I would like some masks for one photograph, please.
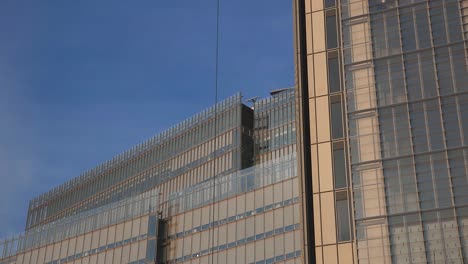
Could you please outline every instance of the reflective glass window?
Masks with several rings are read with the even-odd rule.
[[[343,142],[338,142],[334,144],[333,148],[333,170],[335,189],[347,187],[346,167],[345,156],[345,151],[344,147]]]
[[[447,163],[447,159],[444,152],[434,154],[417,156],[415,157],[416,165],[416,170],[420,195],[421,209],[443,208],[451,205],[451,191]]]
[[[425,2],[425,0],[399,0],[399,5],[402,6],[403,6],[416,3],[421,2]]]
[[[417,210],[419,209],[417,196],[418,195],[414,173],[412,158],[403,158],[405,159],[391,160],[383,161],[383,170],[385,181],[385,190],[387,199],[387,203],[389,213],[399,213]]]
[[[406,96],[404,79],[403,64],[402,59],[399,57],[386,59],[376,60],[374,64],[375,66],[375,70],[376,86],[378,98],[378,102],[381,106],[398,103],[406,101]]]
[[[460,14],[458,5],[457,1],[450,3],[445,2],[446,6],[446,18],[445,23],[447,26],[448,30],[449,40],[450,42],[454,42],[461,41],[462,39],[462,35],[461,28],[462,30],[462,25],[460,25]]]
[[[341,91],[340,79],[341,79],[339,62],[339,58],[337,54],[335,53],[329,53],[328,56],[328,77],[329,83],[328,81],[329,88],[329,92],[332,93]]]
[[[429,27],[429,23],[427,14],[426,5],[422,4],[423,5],[412,6],[414,7],[402,8],[400,11],[400,24],[401,26],[403,50],[406,51],[425,48],[431,46],[431,41]]]
[[[343,114],[342,103],[339,96],[337,97],[331,97],[331,104],[330,108],[331,112],[332,136],[333,139],[342,138],[343,136]],[[334,101],[337,100],[339,101]]]
[[[433,55],[431,50],[426,51],[414,54],[405,55],[405,65],[406,71],[407,85],[409,100],[415,100],[423,98],[427,98],[437,96],[437,84],[435,74],[435,69],[433,61]]]
[[[326,20],[326,31],[327,47],[328,49],[337,48],[338,44],[337,23],[337,18],[336,13],[337,12],[333,11],[331,13],[327,13]]]
[[[148,236],[156,236],[157,234],[157,216],[155,215],[151,215],[150,217],[149,215],[148,226]]]
[[[449,47],[435,49],[435,56],[437,71],[437,75],[439,83],[440,89],[440,93],[443,95],[452,93],[456,91],[456,88],[454,78],[455,69],[453,68],[453,64],[454,60],[460,59],[452,56]],[[465,60],[462,58],[463,62]]]
[[[351,240],[350,224],[349,205],[347,194],[346,192],[337,192],[336,195],[336,212],[337,236],[337,240],[340,241],[347,241]]]
[[[395,0],[389,0],[385,1],[379,0],[369,0],[369,8],[371,12],[380,11],[390,9],[396,7],[397,3],[397,1]]]
[[[459,109],[460,105],[458,103],[458,97],[450,97],[442,99],[442,108],[444,124],[445,129],[446,133],[446,141],[447,147],[457,147],[462,145],[462,138],[461,134],[462,130],[462,120],[459,115]],[[463,102],[466,104],[467,102]]]
[[[442,149],[444,146],[441,119],[441,115],[437,99],[424,102],[410,104],[410,111],[412,135],[415,152],[422,152],[432,150]]]
[[[371,15],[371,19],[372,39],[374,56],[377,57],[386,56],[394,54],[400,53],[401,49],[400,38],[400,31],[398,25],[398,21],[397,10]]]
[[[327,8],[334,7],[336,4],[336,0],[325,0],[325,8]]]
[[[468,192],[465,190],[468,190],[468,180],[466,176],[468,173],[468,150],[459,150],[449,151],[448,155],[450,167],[450,171],[452,179],[452,183],[453,187],[455,204],[458,205],[464,205],[468,204]]]
[[[381,145],[384,158],[385,157],[390,157],[397,156],[406,155],[411,153],[411,145],[410,130],[408,116],[407,112],[408,112],[406,105],[401,105],[396,107],[391,108],[387,108],[379,110],[379,119],[381,138]]]

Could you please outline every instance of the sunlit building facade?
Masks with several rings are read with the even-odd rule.
[[[295,144],[296,140],[295,105],[295,96],[294,89],[280,89],[272,92],[273,96],[257,100],[253,103],[254,115],[254,132],[253,136],[254,140],[254,163],[258,164],[292,153],[296,153]]]
[[[30,202],[26,229],[43,224],[128,197],[135,195],[157,186],[161,193],[161,203],[163,215],[167,215],[167,198],[170,193],[179,191],[217,175],[230,173],[252,165],[252,136],[253,118],[252,109],[241,103],[241,95],[237,94],[163,132],[158,135],[87,172],[41,195]]]
[[[0,243],[0,264],[13,263],[259,263],[468,263],[468,0],[294,0],[296,88],[273,91],[269,98],[257,99],[248,107],[239,94],[225,100],[86,173],[32,200],[29,207],[25,233]]]
[[[45,263],[49,264],[70,263],[302,263],[301,203],[297,170],[295,124],[295,89],[283,89],[249,106],[245,105],[240,94],[233,96],[88,172],[34,199],[30,203],[25,233],[0,243],[0,263]]]
[[[301,162],[299,171],[304,193],[305,255],[309,263],[433,263],[468,263],[468,257],[468,191],[468,91],[467,80],[468,1],[350,0],[296,0],[295,4],[298,117],[298,158]],[[336,152],[343,147],[346,159]]]

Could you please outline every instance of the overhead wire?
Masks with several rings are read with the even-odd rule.
[[[211,189],[212,197],[212,203],[210,212],[211,216],[209,218],[212,224],[214,223],[215,215],[216,187],[216,171],[217,155],[216,151],[218,143],[218,107],[218,98],[219,76],[219,51],[220,19],[220,0],[216,0],[216,18],[215,57],[215,72],[214,107],[215,116],[214,121],[214,144],[212,144],[212,153],[213,157],[212,162],[212,191]],[[214,228],[211,228],[211,234],[208,245],[210,247],[208,251],[211,255],[211,264],[214,264],[214,254],[210,250],[214,247],[215,235]]]

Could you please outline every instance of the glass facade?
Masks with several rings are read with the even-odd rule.
[[[204,183],[192,187],[182,192],[173,194],[170,201],[171,217],[168,223],[167,241],[173,246],[166,247],[162,263],[273,263],[299,259],[301,255],[299,186],[297,180],[296,162],[295,155],[283,157]]]
[[[257,101],[251,108],[243,104],[240,95],[236,95],[121,155],[105,166],[101,166],[31,201],[26,232],[20,236],[0,242],[0,263],[45,263],[49,264],[68,263],[244,263],[302,263],[302,228],[300,215],[301,205],[295,148],[295,130],[294,89],[277,90],[271,97]]]
[[[460,141],[464,123],[468,120],[461,117],[464,109],[456,102],[465,98],[467,75],[467,62],[461,9],[462,1],[349,1],[341,1],[344,54],[344,66],[348,105],[347,104],[350,140],[352,178],[354,197],[355,220],[359,263],[462,263],[468,261],[467,254],[462,245],[467,238],[463,231],[463,216],[459,216],[459,210],[468,203],[456,203],[457,197],[454,171],[449,161],[452,151],[464,151],[465,145]],[[466,179],[466,170],[463,174]]]
[[[148,192],[71,216],[49,224],[30,229],[23,234],[0,243],[0,263],[14,263],[18,264],[35,263],[42,264],[73,263],[77,261],[88,263],[147,263],[154,260],[156,253],[157,224],[159,199],[157,189]]]
[[[28,215],[27,228],[46,223],[128,197],[132,196],[158,186],[161,190],[161,203],[165,204],[168,194],[182,189],[222,173],[230,173],[248,166],[252,163],[245,159],[251,159],[252,147],[245,139],[252,129],[252,110],[241,103],[241,95],[237,94],[171,128],[157,136],[116,157],[111,161],[99,166],[87,173],[50,191],[31,201]],[[167,205],[163,211],[167,215]]]
[[[254,133],[253,137],[254,143],[254,148],[255,164],[259,164],[282,156],[289,155],[296,152],[295,148],[296,138],[295,113],[295,91],[293,87],[274,94],[270,97],[258,100],[253,104],[254,114]]]
[[[314,228],[314,235],[304,234],[315,248],[306,245],[307,256],[319,263],[468,263],[466,219],[468,172],[466,146],[468,74],[468,2],[453,0],[426,1],[422,0],[296,0],[297,97],[299,142],[298,149],[302,151],[299,160],[311,157],[310,166],[306,160],[298,171],[307,173],[299,176],[304,183],[311,176],[313,197],[309,207],[313,207],[313,218],[304,220]],[[340,258],[340,253],[336,251],[334,235],[324,235],[335,231],[339,247],[341,241],[352,241],[352,259]],[[330,170],[333,176],[335,207],[331,202]],[[328,159],[328,140],[332,145],[332,164]],[[335,218],[336,225],[323,222],[324,214],[327,220]],[[324,201],[333,213],[323,211]],[[346,224],[345,218],[352,218],[351,225]],[[327,76],[322,72],[327,62]],[[304,136],[305,127],[311,128]]]

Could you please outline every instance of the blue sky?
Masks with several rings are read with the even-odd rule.
[[[1,0],[0,8],[0,238],[22,231],[24,227],[28,201],[39,194],[83,172],[214,103],[214,72],[216,0],[189,1],[185,0],[157,1],[143,0],[51,0],[45,1],[23,0]],[[221,0],[219,97],[224,98],[240,90],[246,97],[267,96],[269,90],[292,86],[294,81],[292,14],[292,1],[286,0]]]

